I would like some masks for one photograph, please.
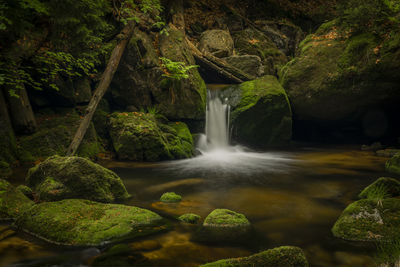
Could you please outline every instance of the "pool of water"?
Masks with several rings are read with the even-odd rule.
[[[350,243],[334,238],[329,230],[345,207],[355,199],[360,190],[381,176],[389,176],[384,170],[385,158],[376,157],[372,152],[365,152],[350,148],[316,148],[308,147],[294,150],[258,153],[244,150],[240,148],[233,151],[204,155],[188,160],[158,163],[140,163],[109,161],[100,162],[102,165],[115,171],[123,180],[129,193],[133,195],[125,204],[147,208],[159,213],[171,221],[172,227],[170,231],[140,239],[129,243],[132,249],[139,251],[156,266],[194,266],[224,258],[246,256],[267,249],[282,245],[292,245],[301,247],[305,252],[311,266],[374,266],[373,253],[373,246]],[[190,239],[196,230],[196,226],[182,225],[174,218],[187,212],[199,214],[204,219],[214,208],[226,208],[245,214],[254,227],[254,235],[244,245],[196,243]],[[12,236],[0,241],[0,265],[7,265],[27,259],[22,266],[32,263],[32,259],[50,258],[62,255],[79,255],[74,257],[77,262],[83,249],[67,249],[54,246],[18,232]],[[175,204],[166,204],[158,201],[163,192],[176,192],[182,196],[182,202]],[[0,232],[10,225],[4,224],[0,226]]]

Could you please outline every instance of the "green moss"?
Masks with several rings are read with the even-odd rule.
[[[118,199],[127,199],[129,196],[120,178],[113,172],[99,165],[94,163],[87,159],[79,157],[65,157],[53,156],[29,170],[26,180],[28,185],[34,190],[40,200],[49,201],[58,200],[66,198],[83,198],[103,202],[111,202]]]
[[[0,177],[7,177],[11,175],[12,174],[12,170],[10,164],[4,161],[0,161]]]
[[[288,98],[285,91],[274,76],[267,75],[256,80],[245,82],[236,87],[231,88],[227,90],[240,92],[240,101],[236,104],[232,103],[231,122],[233,129],[233,138],[240,143],[262,148],[286,144],[291,140],[292,130],[291,110]]]
[[[252,255],[248,257],[228,259],[221,260],[206,264],[200,266],[205,267],[240,267],[259,266],[290,267],[294,266],[301,267],[307,267],[308,263],[304,253],[301,249],[297,247],[287,246],[280,247],[268,250]]]
[[[228,225],[232,227],[237,226],[247,225],[246,226],[250,225],[250,223],[244,215],[227,209],[216,209],[210,213],[206,218],[204,221],[204,226],[209,226]]]
[[[31,208],[34,203],[29,199],[20,191],[15,188],[10,184],[6,181],[0,178],[0,220],[5,219],[15,219],[22,215],[25,212]]]
[[[179,195],[173,192],[165,192],[160,198],[160,200],[161,202],[172,203],[180,202],[182,199],[183,198]]]
[[[348,39],[346,43],[346,47],[339,60],[339,66],[343,69],[348,68],[351,66],[357,66],[353,68],[359,68],[363,69],[364,67],[369,65],[374,64],[377,58],[374,54],[373,49],[378,45],[376,39],[374,35],[370,33],[361,34]]]
[[[385,165],[386,171],[397,174],[400,174],[400,153],[397,153],[397,154],[387,161]]]
[[[47,202],[36,205],[17,219],[16,226],[37,236],[55,243],[80,246],[95,245],[100,245],[110,242],[114,242],[145,235],[156,232],[162,229],[162,219],[159,215],[147,210],[131,206],[127,206],[115,204],[103,204],[85,200],[71,199],[54,202]]]
[[[33,196],[33,192],[31,188],[25,185],[21,185],[17,186],[16,190],[20,191],[21,192],[26,196],[29,198],[32,198]]]
[[[380,188],[384,187],[384,188],[386,192],[386,198],[391,197],[396,197],[400,195],[400,183],[397,179],[386,177],[381,177],[361,191],[362,192],[358,195],[359,197],[360,198],[368,198],[369,195],[378,188]]]
[[[120,159],[125,159],[141,161],[157,161],[161,160],[187,158],[192,156],[192,146],[193,142],[189,131],[185,123],[177,122],[165,124],[158,120],[154,114],[138,112],[133,112],[129,113],[113,113],[110,119],[111,130],[110,133],[114,147]]]
[[[21,137],[19,141],[19,155],[22,161],[26,162],[30,162],[48,157],[54,155],[65,155],[65,154],[80,123],[80,116],[72,109],[61,109],[55,113],[51,111],[44,111],[37,115],[37,119],[39,128],[37,132],[31,135]],[[79,155],[85,157],[93,158],[99,153],[103,151],[103,149],[98,141],[97,134],[92,123],[90,125],[77,153]]]
[[[392,198],[382,200],[382,205],[377,205],[376,201],[365,199],[359,200],[349,205],[343,212],[332,228],[332,232],[334,236],[348,240],[357,241],[380,241],[389,239],[398,232],[398,227],[400,227],[400,199]]]
[[[196,224],[200,221],[201,217],[199,215],[191,213],[186,213],[188,214],[184,214],[178,217],[178,221],[179,219],[180,221],[192,224]]]

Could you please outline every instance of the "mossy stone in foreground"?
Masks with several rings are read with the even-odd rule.
[[[194,236],[194,240],[206,242],[236,242],[240,243],[244,242],[250,233],[251,227],[250,223],[244,215],[227,209],[214,209],[205,219],[202,226]]]
[[[398,174],[400,175],[400,153],[398,153],[386,162],[386,171],[393,173]]]
[[[25,212],[31,208],[34,203],[29,199],[20,191],[16,189],[16,188],[6,181],[0,178],[0,220],[11,219],[15,219]]]
[[[34,206],[17,219],[16,224],[18,227],[38,237],[54,243],[69,245],[84,246],[100,245],[104,244],[146,235],[157,232],[164,229],[162,218],[155,213],[145,209],[117,204],[106,204],[94,202],[87,200],[73,199],[61,200],[63,201],[42,203]]]
[[[359,195],[360,198],[368,198],[369,195],[374,193],[374,191],[381,190],[385,190],[387,195],[387,197],[395,197],[400,195],[400,182],[396,179],[388,177],[381,177],[378,179],[370,185],[365,188]]]
[[[125,187],[120,177],[113,172],[99,165],[94,163],[87,159],[79,157],[65,157],[53,156],[29,170],[26,180],[27,184],[34,190],[40,200],[49,201],[54,201],[69,198],[80,198],[103,202],[111,202],[118,199],[125,199],[129,197]]]
[[[400,227],[400,199],[394,198],[383,199],[381,204],[377,203],[377,201],[366,199],[359,200],[349,205],[343,212],[332,228],[332,232],[334,236],[347,240],[356,241],[381,241],[390,240],[393,236],[398,235]]]
[[[174,192],[165,192],[160,198],[160,200],[161,202],[172,203],[180,202],[182,199],[182,197]]]
[[[188,214],[184,214],[179,217],[178,216],[178,220],[180,220],[180,221],[192,224],[196,224],[200,221],[201,217],[199,215],[191,213],[186,213]]]
[[[203,265],[200,267],[263,267],[267,266],[276,267],[307,267],[308,263],[304,253],[301,248],[290,246],[283,246],[277,248],[271,249],[246,257],[239,258],[225,259]]]

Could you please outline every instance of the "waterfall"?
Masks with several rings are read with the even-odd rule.
[[[206,122],[205,135],[201,136],[198,143],[198,149],[201,151],[207,151],[219,149],[227,149],[229,146],[229,124],[230,108],[228,104],[226,103],[227,99],[222,99],[218,90],[208,90],[207,95]]]

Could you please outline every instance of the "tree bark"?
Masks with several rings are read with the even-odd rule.
[[[8,92],[5,92],[6,98],[9,104],[9,108],[12,122],[14,129],[16,133],[27,134],[34,133],[37,129],[37,125],[33,111],[24,85],[15,93],[20,97],[11,96]]]
[[[0,146],[0,160],[4,160],[10,163],[16,160],[16,148],[15,137],[8,110],[8,106],[3,93],[3,89],[0,89]]]
[[[135,24],[131,21],[125,26],[121,32],[117,37],[119,39],[117,44],[114,49],[107,64],[105,71],[103,73],[98,86],[93,95],[86,109],[84,117],[67,151],[67,156],[73,156],[76,152],[84,137],[89,126],[94,113],[99,103],[109,86],[118,67],[120,60],[129,40],[133,33]]]

